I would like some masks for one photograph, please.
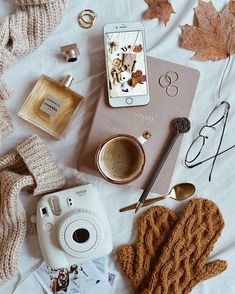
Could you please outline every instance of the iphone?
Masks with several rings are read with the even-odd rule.
[[[108,94],[109,106],[116,107],[139,106],[148,104],[150,99],[149,94],[149,90],[147,70],[146,50],[144,28],[142,22],[127,22],[125,23],[118,23],[108,24],[104,26],[104,35],[105,53],[107,80]]]

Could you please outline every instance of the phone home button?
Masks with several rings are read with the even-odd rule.
[[[129,105],[131,105],[133,102],[133,98],[129,97],[126,99],[126,103]]]

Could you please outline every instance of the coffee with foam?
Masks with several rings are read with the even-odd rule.
[[[125,135],[120,135],[112,138],[103,145],[100,151],[98,159],[98,165],[100,170],[102,174],[110,180],[115,182],[122,183],[129,182],[133,180],[138,177],[141,173],[143,169],[145,162],[145,156],[144,151],[141,145],[138,140],[133,137]]]

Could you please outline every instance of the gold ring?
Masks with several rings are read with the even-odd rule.
[[[92,27],[97,16],[95,12],[89,9],[86,9],[84,10],[79,14],[78,19],[79,25],[83,28],[87,29]],[[89,19],[88,21],[83,17],[88,17]]]

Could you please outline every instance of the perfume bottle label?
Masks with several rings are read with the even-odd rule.
[[[46,96],[46,97],[43,103],[40,108],[40,110],[50,115],[51,116],[55,117],[59,110],[62,105],[62,104],[59,100],[52,96]]]

